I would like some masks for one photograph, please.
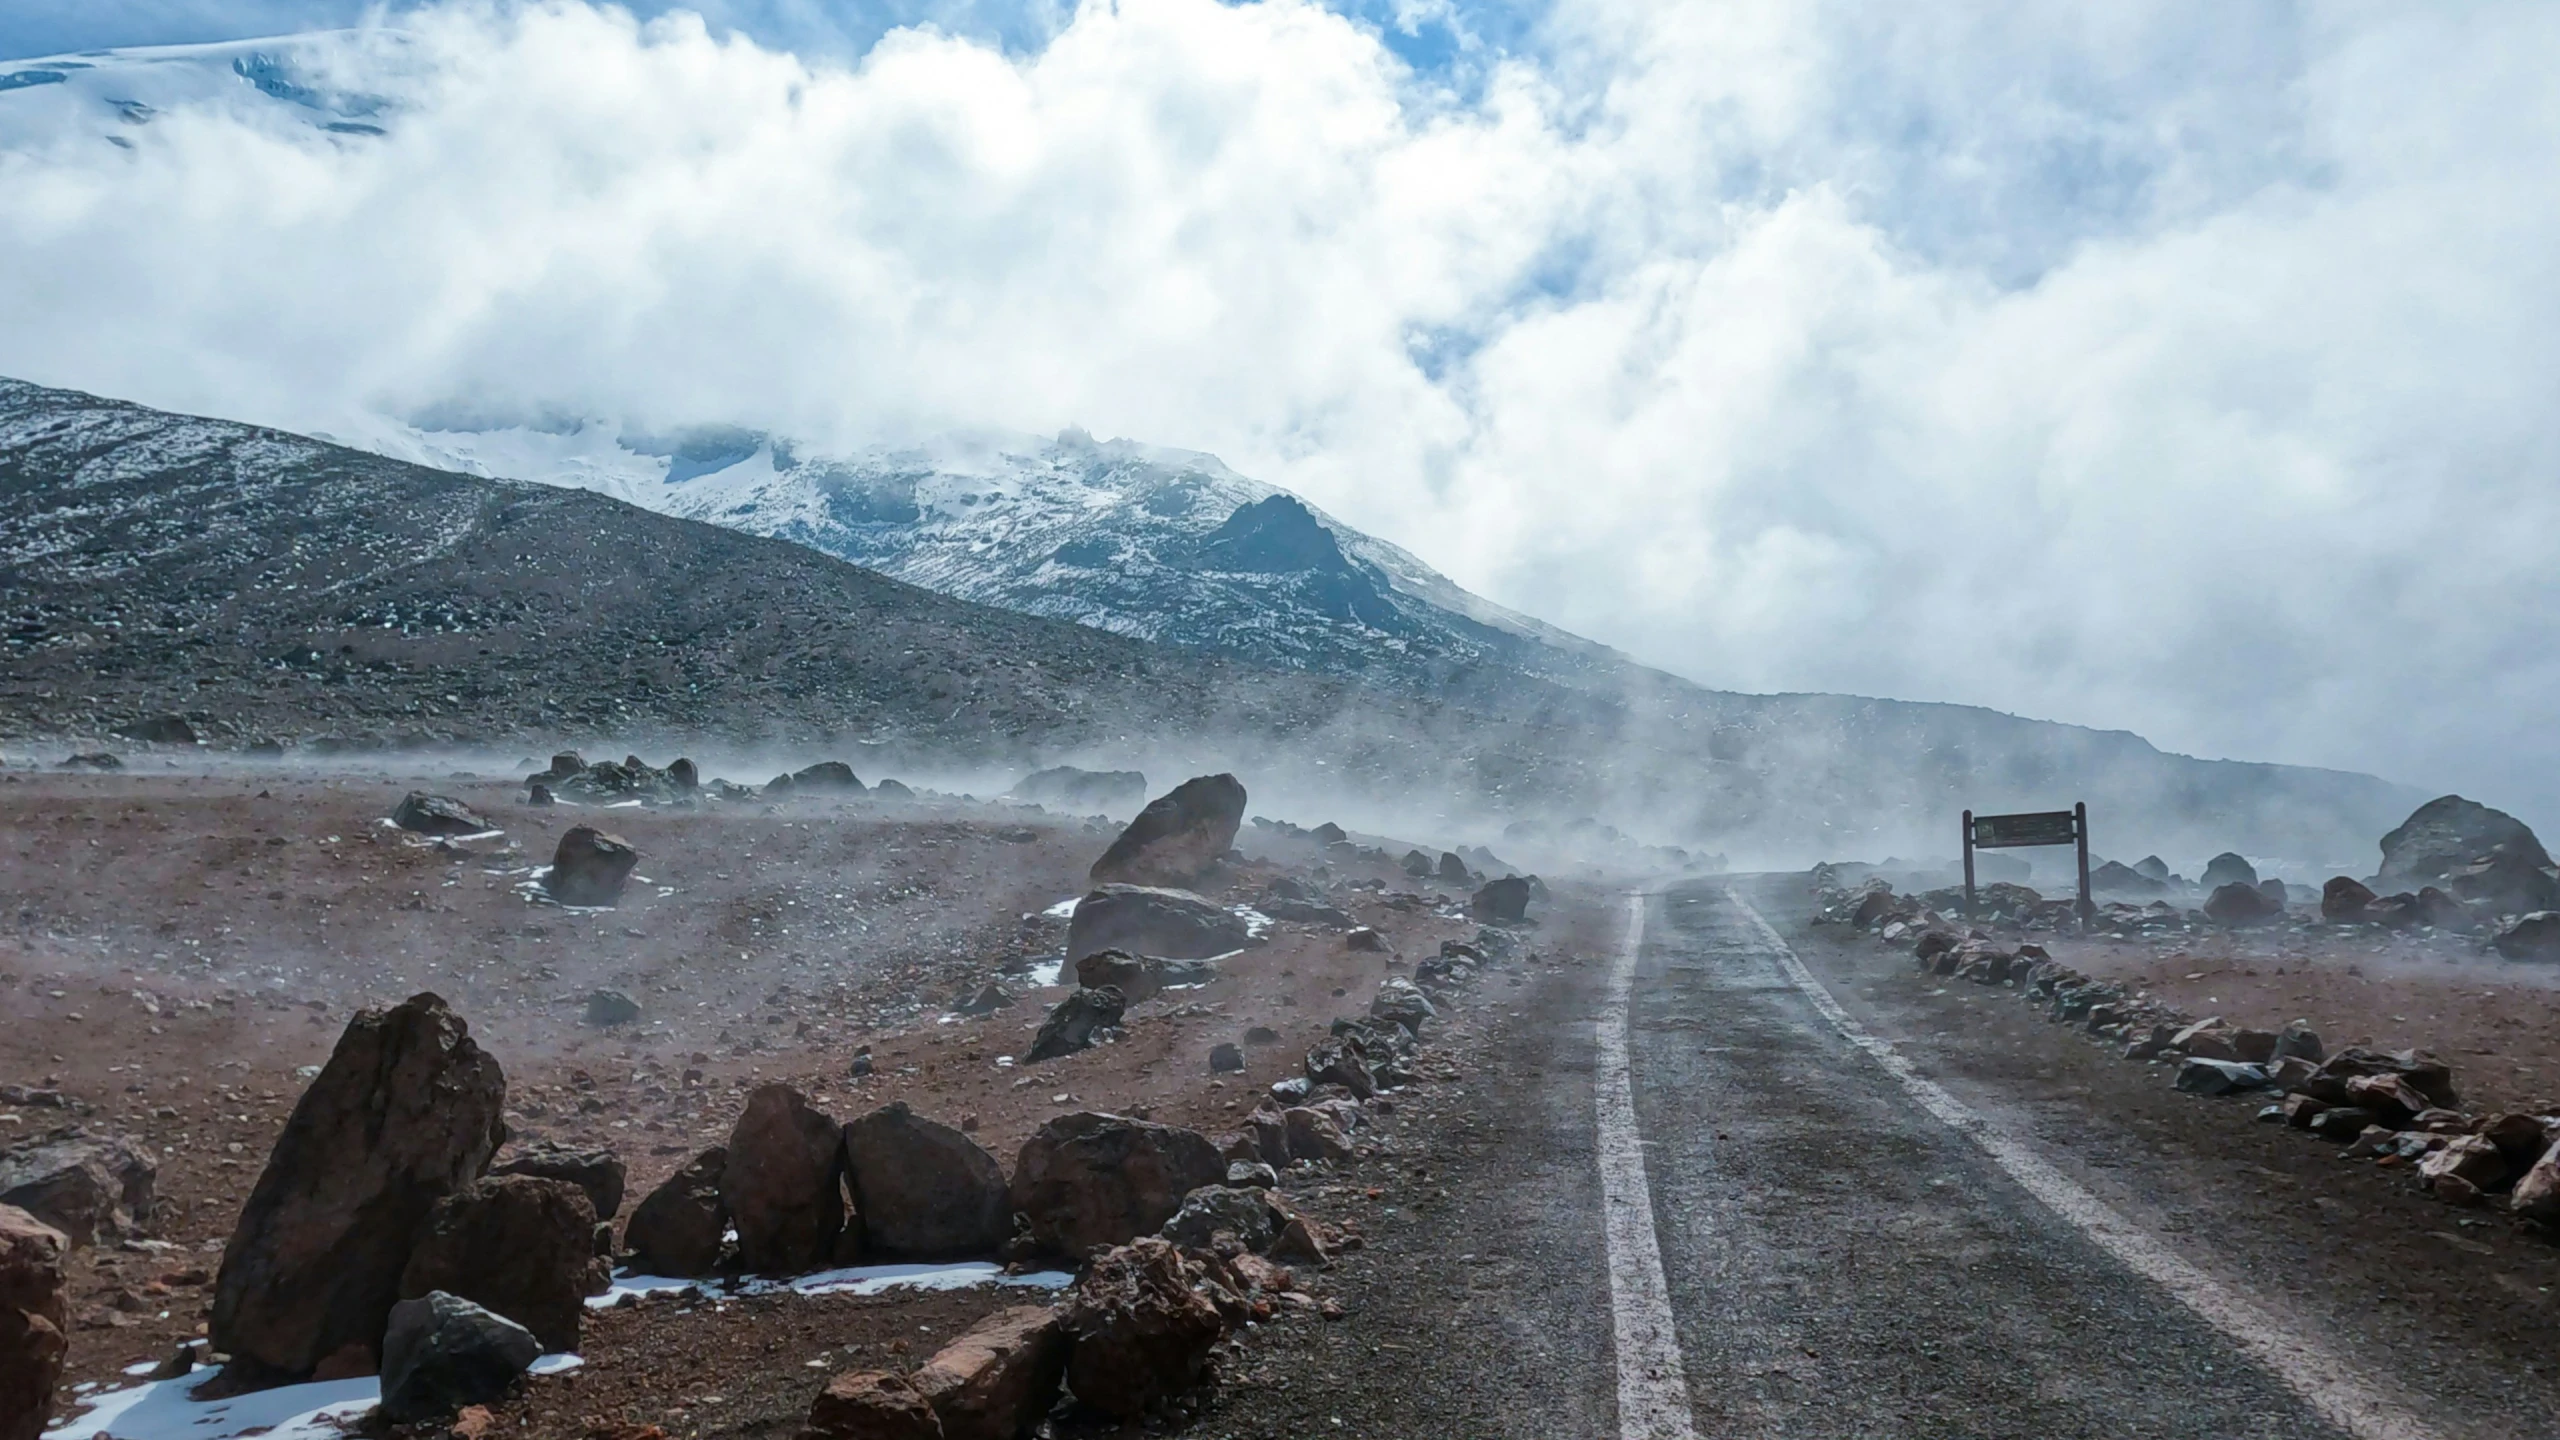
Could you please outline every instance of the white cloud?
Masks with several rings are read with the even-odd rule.
[[[1405,70],[1372,30],[1305,3],[1086,5],[1043,47],[1009,53],[930,31],[895,32],[851,68],[585,5],[436,8],[405,17],[408,43],[312,47],[302,64],[393,100],[382,137],[325,137],[234,84],[103,144],[110,120],[35,124],[30,90],[0,94],[1,372],[307,428],[450,400],[617,415],[656,425],[728,420],[841,443],[957,423],[1087,428],[1215,451],[1417,551],[1467,584],[1713,684],[1952,698],[2143,732],[2178,749],[2343,765],[2475,791],[2560,822],[2553,613],[2560,196],[2544,175],[2560,128],[2560,13],[2534,4],[2288,9],[2191,3],[1947,7],[1595,3],[1560,9],[1538,47],[1452,94]]]

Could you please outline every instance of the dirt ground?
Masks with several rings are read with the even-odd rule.
[[[71,1291],[75,1330],[62,1404],[201,1333],[223,1242],[302,1086],[355,1010],[430,989],[447,997],[506,1069],[513,1138],[611,1145],[630,1168],[629,1205],[701,1147],[721,1142],[753,1085],[786,1080],[840,1120],[896,1099],[969,1129],[1005,1162],[1043,1120],[1074,1109],[1110,1109],[1226,1134],[1338,1015],[1363,1013],[1378,982],[1476,930],[1459,893],[1379,864],[1327,864],[1314,843],[1247,826],[1248,854],[1203,890],[1243,904],[1283,872],[1329,881],[1340,904],[1387,937],[1391,953],[1355,952],[1330,931],[1280,922],[1209,984],[1132,1006],[1123,1042],[1036,1066],[1015,1063],[1051,1002],[1066,922],[1043,912],[1075,896],[1116,825],[961,797],[815,799],[669,810],[529,807],[514,777],[275,768],[270,772],[99,775],[0,771],[0,1083],[59,1093],[65,1104],[0,1104],[0,1144],[72,1123],[129,1137],[158,1156],[161,1206],[144,1241],[77,1251]],[[646,1304],[597,1314],[582,1370],[536,1380],[519,1426],[582,1435],[590,1415],[664,1426],[672,1434],[756,1433],[793,1424],[828,1373],[810,1358],[932,1352],[922,1340],[1021,1294],[976,1290],[949,1295]],[[527,874],[576,823],[600,823],[640,848],[639,875],[617,910],[569,911],[528,896]],[[381,823],[410,788],[454,796],[505,829],[504,837],[440,846]],[[585,995],[601,986],[635,997],[641,1020],[609,1031],[583,1023]],[[991,979],[1021,999],[984,1020],[950,1011]],[[1246,1071],[1214,1076],[1207,1055],[1225,1040],[1245,1045]]]

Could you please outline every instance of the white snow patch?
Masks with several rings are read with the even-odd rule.
[[[343,1421],[351,1420],[380,1403],[378,1376],[275,1387],[218,1400],[198,1401],[192,1393],[215,1372],[202,1369],[188,1376],[111,1390],[80,1398],[87,1411],[43,1433],[47,1440],[231,1440],[255,1430],[266,1440],[343,1440]],[[531,1368],[533,1374],[551,1374],[583,1365],[582,1357],[566,1353],[540,1357]]]
[[[1075,909],[1082,896],[1073,896],[1052,905],[1040,913],[1046,918],[1066,920],[1072,918]]]
[[[589,1308],[608,1308],[625,1296],[675,1292],[699,1286],[706,1295],[723,1298],[791,1292],[810,1295],[844,1293],[868,1296],[895,1290],[957,1290],[986,1284],[1056,1290],[1071,1284],[1074,1276],[1062,1271],[1041,1271],[1013,1276],[994,1263],[981,1261],[943,1264],[886,1264],[827,1270],[786,1280],[754,1279],[728,1283],[630,1273],[616,1274],[607,1293],[587,1298]]]

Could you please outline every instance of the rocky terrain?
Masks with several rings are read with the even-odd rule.
[[[1257,663],[947,599],[788,543],[652,514],[591,493],[461,476],[280,433],[0,382],[0,577],[0,739],[87,754],[116,733],[241,748],[267,743],[326,753],[576,744],[613,749],[827,743],[899,769],[1030,766],[1055,759],[1190,773],[1250,759],[1268,787],[1327,809],[1441,815],[1479,835],[1570,849],[1604,826],[1655,844],[1831,855],[1937,845],[1942,811],[2087,798],[2109,843],[2174,848],[2204,836],[2264,853],[2309,856],[2406,811],[2417,797],[2371,777],[2164,755],[2138,738],[1952,707],[1826,696],[1725,696],[1636,669],[1566,681],[1489,655],[1358,677]],[[1294,583],[1265,573],[1252,584],[1281,595]]]

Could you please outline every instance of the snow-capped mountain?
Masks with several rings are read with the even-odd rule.
[[[1279,488],[1239,475],[1212,456],[1066,432],[1051,438],[995,433],[952,435],[918,446],[819,456],[772,435],[726,428],[655,438],[596,423],[478,426],[431,421],[335,438],[402,459],[468,473],[588,488],[654,511],[796,542],[953,597],[1080,623],[1141,639],[1226,652],[1267,664],[1412,681],[1484,664],[1576,684],[1622,663],[1614,652],[1466,592],[1403,549],[1347,526]]]
[[[212,110],[237,123],[271,131],[313,134],[359,144],[386,134],[398,115],[399,104],[373,83],[409,72],[408,43],[397,31],[374,29],[309,34],[246,42],[127,49],[0,63],[0,150],[103,144],[134,151],[156,140],[155,122],[174,109]]]

